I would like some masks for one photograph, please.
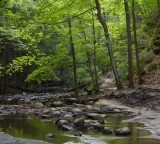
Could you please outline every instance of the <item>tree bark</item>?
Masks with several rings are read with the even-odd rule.
[[[128,1],[126,0],[124,0],[125,7],[126,17],[127,31],[128,45],[128,74],[129,84],[129,88],[134,88],[133,75],[133,70],[132,57],[132,53],[131,38],[131,33],[130,20],[130,16],[129,12]]]
[[[97,67],[96,54],[96,40],[95,29],[95,25],[93,11],[92,12],[92,20],[93,24],[92,22],[93,26],[92,28],[93,30],[93,39],[94,53],[94,67],[95,79],[95,83],[96,87],[95,92],[98,93],[99,91],[98,78],[97,74],[97,70],[96,65]]]
[[[122,89],[122,85],[119,78],[117,70],[115,65],[114,60],[112,49],[112,47],[110,43],[110,39],[108,31],[108,28],[106,23],[102,17],[100,3],[99,5],[99,0],[95,0],[97,12],[97,16],[100,22],[103,27],[106,39],[106,46],[108,47],[109,57],[110,55],[110,60],[113,72],[115,77],[117,89]]]
[[[160,0],[157,0],[158,8],[159,11],[160,9]]]
[[[86,50],[87,62],[86,63],[89,70],[90,75],[92,79],[92,81],[94,85],[94,89],[96,89],[96,86],[93,73],[91,67],[91,60],[90,55],[88,50]],[[87,40],[85,31],[83,27],[82,26],[82,31],[84,35],[85,40],[85,44],[87,44]],[[81,24],[81,23],[80,22],[80,24]]]
[[[139,52],[137,39],[136,28],[136,24],[135,13],[134,8],[135,8],[134,4],[135,6],[135,2],[136,1],[132,0],[132,13],[133,23],[134,37],[135,46],[136,52],[136,58],[137,72],[139,80],[139,84],[143,83],[142,82],[142,79],[140,66],[139,57]]]
[[[73,61],[73,66],[74,78],[74,82],[75,96],[78,97],[78,87],[77,78],[76,65],[76,61],[75,50],[73,40],[72,34],[72,30],[71,27],[72,29],[71,21],[70,17],[68,21],[69,29],[70,43],[71,50]]]

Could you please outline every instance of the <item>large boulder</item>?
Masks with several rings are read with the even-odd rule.
[[[123,127],[125,128],[121,128],[115,131],[115,135],[122,136],[126,135],[130,135],[131,134],[131,130],[127,127]]]

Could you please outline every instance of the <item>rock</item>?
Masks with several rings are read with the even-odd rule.
[[[36,107],[44,107],[44,106],[41,102],[37,102],[33,105]]]
[[[50,143],[45,142],[38,140],[32,140],[28,139],[18,138],[14,137],[2,132],[0,132],[0,143],[3,144],[52,144]]]
[[[94,120],[98,120],[103,119],[109,116],[106,116],[108,115],[94,113],[89,113],[87,114],[88,118],[90,118]]]
[[[113,130],[112,130],[107,127],[106,126],[102,132],[103,134],[108,135],[113,134]]]
[[[81,137],[83,133],[81,132],[78,133],[73,136]]]
[[[75,126],[78,127],[85,125],[84,124],[84,118],[77,118],[79,119],[75,119],[74,122]]]
[[[94,106],[92,105],[86,105],[86,111],[94,111]]]
[[[58,123],[58,127],[62,127],[62,125],[66,125],[69,124],[68,121],[64,120],[59,120]]]
[[[131,134],[131,130],[127,127],[123,128],[121,128],[115,131],[115,135],[122,136],[126,135],[130,135]]]
[[[120,113],[122,112],[118,109],[114,109],[113,112],[116,113]]]
[[[25,92],[22,93],[23,96],[27,96],[27,93]]]
[[[69,122],[72,122],[73,120],[73,119],[72,115],[67,114],[65,115],[64,115],[63,119]]]
[[[63,105],[63,102],[59,101],[56,101],[50,104],[51,108],[52,106],[57,107],[59,107]]]
[[[74,131],[74,130],[73,126],[66,125],[62,125],[62,129],[68,131]]]
[[[51,139],[55,136],[51,133],[48,133],[45,137],[49,139]]]
[[[61,115],[61,112],[57,111],[56,111],[52,113],[54,114],[53,115],[57,117]]]
[[[73,113],[77,113],[80,114],[84,112],[80,109],[78,108],[77,108],[73,108],[72,111]]]
[[[94,110],[100,112],[101,112],[101,108],[97,106],[94,106]]]
[[[75,98],[64,98],[65,103],[68,104],[79,103],[79,101]]]
[[[96,121],[89,121],[88,124],[89,129],[91,130],[98,131],[102,131],[104,128],[105,127],[98,122]]]

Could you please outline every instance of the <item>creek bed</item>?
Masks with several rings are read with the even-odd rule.
[[[144,127],[144,124],[129,122],[127,122],[123,123],[122,120],[125,120],[129,118],[129,116],[122,114],[110,114],[108,118],[105,119],[105,126],[114,129],[116,129],[124,127],[129,127],[133,133],[129,136],[121,137],[110,135],[103,135],[101,132],[85,131],[81,137],[77,137],[73,136],[80,131],[67,132],[61,131],[63,130],[58,129],[54,122],[46,122],[39,119],[34,118],[30,116],[22,115],[12,115],[0,116],[0,130],[1,132],[5,132],[11,135],[11,136],[28,139],[42,140],[43,141],[55,144],[160,144],[160,140],[158,139],[152,139],[144,137],[144,136],[148,136],[152,134],[148,131],[142,129],[138,129]],[[49,139],[45,138],[45,135],[49,133],[53,133],[54,134],[54,138],[53,139]],[[11,144],[13,143],[8,143]]]

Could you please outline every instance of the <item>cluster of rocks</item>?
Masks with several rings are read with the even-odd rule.
[[[39,118],[44,119],[46,119],[51,122],[54,121],[60,129],[68,131],[81,130],[85,130],[100,131],[105,134],[122,135],[126,135],[130,134],[130,130],[125,128],[121,130],[111,130],[104,126],[105,120],[108,116],[107,117],[107,113],[120,113],[124,111],[121,109],[119,109],[109,106],[104,103],[104,100],[99,100],[95,102],[94,101],[90,101],[88,105],[83,104],[79,104],[77,99],[73,98],[67,98],[63,100],[65,101],[56,101],[52,102],[51,107],[47,107],[40,102],[37,102],[31,105],[27,104],[19,105],[1,105],[0,108],[0,115],[17,114],[21,114],[32,115]]]
[[[138,89],[131,89],[126,91],[126,90],[119,91],[115,91],[111,93],[108,97],[109,98],[116,98],[118,101],[118,99],[122,102],[131,106],[142,106],[142,105],[146,107],[151,107],[149,108],[155,109],[155,106],[160,104],[160,90],[156,89],[144,88],[140,88]]]

